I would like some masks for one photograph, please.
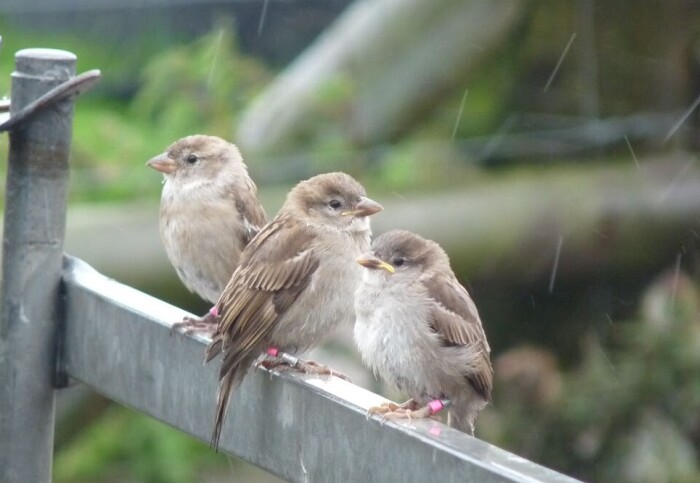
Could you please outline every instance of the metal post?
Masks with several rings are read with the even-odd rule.
[[[0,481],[4,483],[47,482],[51,480],[55,402],[54,377],[56,353],[56,329],[61,313],[59,288],[61,275],[68,181],[68,161],[72,131],[73,99],[67,98],[52,105],[11,130],[5,205],[2,278],[0,300]],[[15,71],[12,75],[11,116],[17,113],[32,101],[75,75],[76,55],[66,51],[43,49],[26,49],[18,52],[15,57]]]

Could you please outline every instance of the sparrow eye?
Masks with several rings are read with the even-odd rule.
[[[397,267],[403,266],[405,263],[405,259],[402,257],[397,257],[393,260],[392,264]]]
[[[189,154],[186,158],[186,162],[189,164],[195,164],[198,160],[198,158],[196,154]]]
[[[334,199],[329,202],[329,206],[334,209],[336,209],[340,208],[342,204],[339,200],[335,199]]]

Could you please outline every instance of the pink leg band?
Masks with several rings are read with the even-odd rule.
[[[266,351],[267,355],[274,357],[277,357],[279,353],[279,349],[273,346],[270,346]]]
[[[215,317],[218,317],[218,310],[216,306],[214,306],[209,310],[209,314],[210,314]]]
[[[433,415],[438,413],[443,410],[445,406],[444,405],[442,401],[438,399],[429,402],[427,406],[430,410],[430,414]]]

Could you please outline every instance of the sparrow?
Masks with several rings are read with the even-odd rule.
[[[216,303],[237,265],[244,248],[266,222],[266,213],[257,198],[257,187],[248,174],[247,168],[237,147],[218,137],[203,135],[193,135],[180,139],[169,146],[165,152],[148,161],[147,165],[165,175],[161,199],[159,222],[160,235],[167,255],[181,280],[187,288],[212,304]],[[216,325],[213,311],[200,319],[190,319],[175,325],[198,327],[198,322]]]
[[[357,262],[365,268],[362,279],[355,293],[355,314],[354,339],[365,364],[384,380],[412,398],[402,404],[388,403],[369,409],[369,414],[383,414],[383,418],[392,419],[429,417],[449,406],[452,427],[473,435],[476,416],[490,401],[493,382],[490,348],[476,307],[465,288],[457,281],[445,251],[436,243],[404,230],[394,230],[377,237],[372,243],[371,250],[358,258]]]
[[[329,373],[328,369],[314,363],[297,359],[291,354],[304,352],[326,341],[337,326],[354,322],[353,295],[361,276],[362,268],[355,262],[358,256],[369,249],[371,236],[369,216],[380,211],[382,206],[367,197],[364,187],[349,175],[338,172],[315,176],[296,185],[290,192],[276,217],[264,226],[243,252],[238,266],[216,304],[219,324],[206,351],[207,362],[221,353],[222,357],[212,447],[217,448],[230,395],[243,379],[251,365],[265,350],[274,363],[284,362],[310,373]]]

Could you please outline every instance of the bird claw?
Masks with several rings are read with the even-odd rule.
[[[299,359],[295,366],[295,368],[307,374],[326,375],[334,376],[342,379],[346,381],[350,382],[350,378],[343,374],[326,366],[313,361],[307,361]]]
[[[379,406],[370,407],[367,413],[369,418],[370,415],[381,415],[380,422],[382,425],[386,420],[411,419],[421,419],[431,417],[433,414],[432,409],[427,405],[418,409],[418,404],[412,399],[400,404],[392,402],[384,402]]]
[[[388,412],[383,414],[382,419],[387,420],[410,419],[422,419],[427,418],[432,416],[432,412],[428,406],[426,406],[417,410],[413,410],[400,408],[395,411]]]
[[[384,402],[379,406],[374,406],[369,408],[367,412],[368,416],[374,415],[383,414],[394,411],[400,408],[400,406],[393,402]]]
[[[392,401],[384,402],[381,403],[380,406],[373,406],[368,409],[368,415],[385,414],[391,412],[402,411],[408,409],[417,409],[418,405],[413,399],[409,399],[403,403],[398,404]]]
[[[210,313],[208,313],[201,318],[185,316],[181,322],[173,323],[170,329],[170,334],[172,338],[178,332],[183,336],[189,336],[196,333],[200,333],[206,335],[210,338],[218,325],[218,318]]]
[[[254,364],[255,371],[261,367],[268,371],[272,371],[274,369],[279,369],[280,366],[283,365],[291,370],[291,367],[285,365],[283,360],[278,357],[266,356],[264,359],[260,360]]]
[[[282,371],[294,370],[308,374],[321,375],[331,375],[349,381],[351,380],[345,375],[326,366],[313,361],[306,361],[292,356],[280,351],[278,356],[267,356],[262,360],[256,364],[256,367],[262,367],[270,371],[274,369],[281,372]]]

